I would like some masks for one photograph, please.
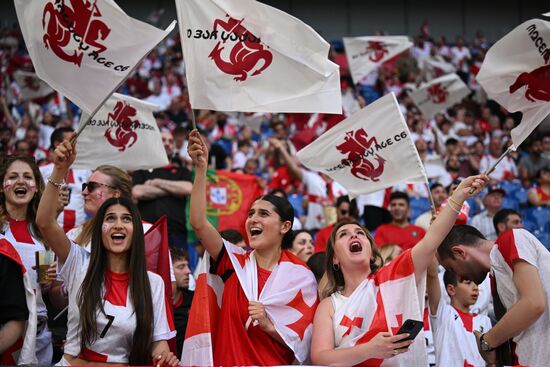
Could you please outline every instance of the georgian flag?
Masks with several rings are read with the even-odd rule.
[[[434,116],[435,114],[448,108],[459,102],[470,93],[470,90],[457,74],[454,73],[434,79],[427,83],[420,85],[420,87],[410,93],[409,95],[413,101],[425,116],[428,119]]]
[[[425,80],[429,81],[436,78],[449,74],[456,72],[456,68],[453,64],[448,62],[440,55],[434,56],[429,56],[423,59],[423,69]]]
[[[240,284],[248,300],[262,303],[268,316],[278,333],[295,355],[296,360],[301,363],[308,359],[312,333],[312,322],[318,302],[317,285],[314,275],[306,266],[289,256],[283,251],[281,259],[273,270],[260,294],[258,294],[258,281],[256,260],[253,251],[249,252],[224,240],[224,245]],[[215,329],[221,307],[223,284],[220,277],[208,273],[209,261],[207,253],[199,276],[192,305],[181,358],[181,365],[188,366],[213,366],[212,340],[216,340],[212,334]],[[253,322],[249,319],[248,325]]]
[[[178,16],[189,90],[190,103],[193,108],[224,111],[259,112],[319,112],[340,114],[342,109],[339,73],[339,66],[328,60],[329,44],[310,27],[299,20],[277,9],[253,0],[177,0],[176,5]]]
[[[391,93],[384,96],[336,125],[297,153],[298,159],[309,169],[327,174],[345,188],[349,194],[355,197],[361,194],[368,194],[402,182],[413,183],[423,183],[427,182],[426,174],[418,153],[410,136],[410,132],[402,115],[395,96]]]
[[[333,316],[334,324],[338,324],[335,330],[335,343],[338,348],[349,348],[359,344],[367,343],[380,332],[387,331],[395,335],[406,319],[423,320],[425,285],[425,277],[417,283],[414,272],[414,268],[410,251],[406,251],[396,259],[381,268],[373,275],[363,281],[346,301],[343,306],[336,310]],[[367,360],[369,365],[398,367],[427,366],[427,357],[423,332],[421,331],[409,348],[409,351],[386,360],[374,359]]]
[[[175,21],[164,31],[130,17],[112,0],[77,1],[37,0],[14,0],[20,27],[37,75],[80,107],[84,112],[91,114],[101,103],[129,74],[137,63],[153,48],[170,33],[175,26]]]
[[[48,84],[38,77],[35,73],[19,70],[14,73],[14,78],[19,90],[20,101],[27,101],[45,97],[54,92],[54,91]]]
[[[98,165],[107,164],[113,165],[126,170],[150,169],[168,165],[168,158],[161,139],[160,132],[153,114],[158,106],[145,102],[135,98],[114,93],[101,108],[91,119],[77,140],[77,156],[74,164],[74,168],[84,168],[95,169]],[[81,125],[90,117],[84,112],[81,117]]]
[[[539,19],[531,19],[521,24],[493,45],[488,51],[476,79],[486,92],[490,98],[495,100],[510,112],[522,112],[523,116],[520,124],[510,132],[513,144],[511,148],[515,150],[550,113],[550,22]]]
[[[29,313],[29,318],[26,324],[24,337],[19,339],[18,341],[3,353],[0,362],[1,365],[24,365],[37,364],[35,345],[36,343],[37,321],[36,298],[29,275],[18,253],[12,245],[4,236],[0,235],[0,253],[17,263],[20,267],[22,272],[27,306]]]
[[[343,39],[351,75],[355,84],[359,82],[379,65],[390,59],[413,46],[413,44],[407,36],[365,36],[363,37],[344,37]]]

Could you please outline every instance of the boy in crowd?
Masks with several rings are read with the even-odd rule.
[[[486,315],[470,313],[470,307],[476,303],[479,293],[478,286],[472,281],[459,278],[453,271],[446,270],[443,278],[445,289],[451,300],[450,306],[442,297],[436,261],[434,261],[428,270],[427,279],[427,289],[431,323],[436,354],[436,365],[449,367],[480,366],[485,366],[485,361],[478,351],[476,337],[473,330],[483,333],[491,329],[491,321]]]

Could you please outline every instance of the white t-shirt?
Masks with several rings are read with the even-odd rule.
[[[102,292],[104,299],[103,305],[105,314],[97,310],[97,329],[100,337],[87,349],[91,350],[84,357],[93,355],[95,359],[110,363],[128,363],[134,334],[136,326],[136,318],[131,298],[131,293],[128,288],[126,300],[119,300],[106,296],[107,291],[104,284]],[[80,356],[80,311],[78,307],[77,296],[87,271],[91,255],[83,248],[71,241],[71,248],[68,256],[60,271],[68,291],[69,296],[68,329],[64,352],[75,357]],[[147,272],[151,288],[153,312],[153,323],[152,342],[174,338],[177,333],[171,328],[167,318],[164,289],[164,282],[160,276],[151,272]]]
[[[303,177],[303,182],[307,189],[308,196],[313,196],[319,198],[318,200],[327,199],[327,184],[323,178],[318,173],[302,169]],[[326,224],[325,220],[324,205],[321,204],[310,199],[308,203],[308,210],[306,222],[304,226],[307,229],[323,228]],[[332,181],[332,193],[334,198],[347,194],[347,190],[335,181]]]
[[[484,366],[487,364],[479,353],[476,338],[473,331],[486,332],[491,328],[491,324],[490,319],[486,316],[461,312],[445,302],[441,296],[435,316],[430,313],[430,318],[434,339],[434,344],[436,352],[436,365],[445,367]]]
[[[497,290],[504,307],[508,310],[521,298],[513,280],[514,271],[513,266],[515,261],[522,260],[537,268],[546,297],[546,308],[543,314],[528,328],[512,339],[516,346],[515,351],[518,361],[515,363],[527,366],[547,366],[550,358],[550,252],[529,232],[523,229],[512,229],[500,235],[490,253],[491,265],[491,270],[496,279]]]
[[[70,191],[69,202],[57,219],[59,225],[66,231],[68,231],[79,226],[86,221],[87,215],[84,210],[84,202],[82,194],[82,184],[88,181],[92,171],[88,169],[70,169],[67,180],[67,183]],[[51,163],[40,167],[40,171],[43,177],[45,183],[47,183],[48,178],[50,177],[54,167],[54,163]]]

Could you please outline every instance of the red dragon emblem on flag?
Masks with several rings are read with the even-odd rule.
[[[379,61],[389,52],[386,45],[382,42],[378,41],[369,41],[367,47],[367,51],[369,54],[369,59],[373,62],[377,62]]]
[[[72,63],[80,67],[83,56],[83,52],[88,50],[100,53],[107,49],[100,41],[105,40],[111,30],[104,22],[99,19],[102,15],[95,1],[83,0],[70,0],[70,8],[65,3],[66,0],[55,0],[55,5],[51,2],[47,3],[44,8],[42,18],[42,25],[45,32],[43,39],[45,48],[50,50],[61,59],[67,62]],[[71,44],[71,38],[75,41]]]
[[[509,93],[514,93],[520,88],[527,86],[525,93],[525,97],[532,102],[537,102],[535,100],[550,102],[550,65],[545,65],[529,72],[525,72],[520,74],[515,81],[509,88]]]
[[[111,126],[106,130],[104,135],[108,142],[122,152],[134,145],[138,139],[135,129],[139,126],[139,121],[130,119],[136,115],[137,110],[126,102],[118,101],[115,106],[113,112],[108,114],[108,120],[116,122],[118,126],[114,132],[114,136],[113,138]]]
[[[441,104],[445,102],[446,101],[449,94],[449,92],[440,84],[442,83],[437,83],[427,88],[428,97],[429,96],[433,103],[437,104]]]
[[[260,74],[269,67],[272,61],[272,53],[265,49],[259,38],[256,37],[251,33],[241,24],[242,20],[237,20],[230,17],[227,21],[216,19],[213,26],[213,32],[219,32],[218,28],[222,28],[226,32],[230,34],[230,37],[218,42],[209,55],[219,69],[223,72],[230,75],[236,75],[234,81],[244,81],[250,76],[255,76]],[[225,60],[222,56],[222,51],[225,49],[227,40],[233,41],[236,38],[235,42],[229,54],[229,59]],[[261,66],[257,67],[260,62]]]
[[[342,154],[347,155],[347,158],[341,160],[341,164],[348,166],[352,165],[351,173],[356,177],[362,180],[370,180],[374,182],[378,181],[384,170],[385,159],[375,153],[375,160],[378,164],[377,168],[367,157],[367,150],[369,150],[373,144],[378,144],[376,137],[368,139],[368,135],[365,130],[361,128],[354,132],[352,131],[347,132],[343,143],[337,146],[336,149]]]

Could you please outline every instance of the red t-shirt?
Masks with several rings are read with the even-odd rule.
[[[418,226],[411,224],[405,227],[400,227],[392,223],[388,224],[383,224],[377,228],[374,239],[377,246],[381,246],[387,244],[395,244],[399,246],[404,250],[411,248],[419,242],[425,236],[425,230]]]
[[[215,366],[276,365],[290,365],[295,359],[293,351],[286,346],[278,342],[263,331],[259,325],[255,326],[251,323],[246,331],[245,326],[249,317],[248,306],[249,302],[244,294],[227,253],[223,249],[213,270],[224,279],[224,290],[222,298],[222,303],[214,349],[214,362]],[[258,286],[260,294],[271,272],[258,267]]]
[[[318,232],[315,239],[314,250],[315,253],[321,252],[325,252],[329,239],[330,241],[330,236],[334,227],[334,224],[321,228]]]
[[[276,169],[269,185],[270,190],[278,188],[283,189],[285,192],[293,188],[301,188],[301,181],[300,181],[290,174],[289,170],[287,166],[281,166]]]

